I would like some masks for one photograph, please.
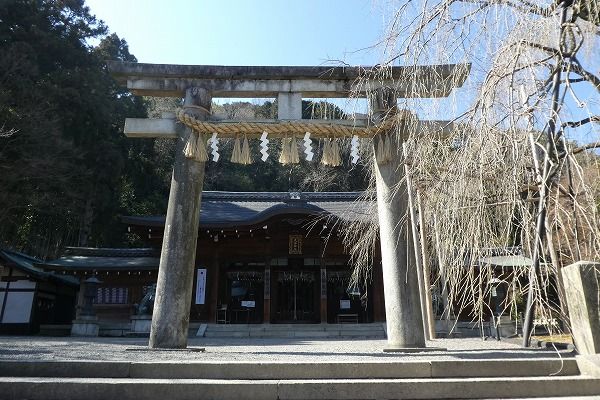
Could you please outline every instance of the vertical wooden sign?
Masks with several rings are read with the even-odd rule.
[[[206,275],[207,269],[197,269],[197,280],[196,289],[195,304],[205,304],[206,286]]]

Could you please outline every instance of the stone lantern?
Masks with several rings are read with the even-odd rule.
[[[81,282],[80,289],[82,293],[80,304],[78,306],[80,310],[76,319],[73,321],[71,331],[71,336],[98,336],[99,330],[99,323],[93,305],[93,301],[96,296],[98,287],[101,282],[94,276],[93,276]]]

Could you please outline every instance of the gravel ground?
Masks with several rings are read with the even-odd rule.
[[[386,340],[336,340],[276,339],[221,339],[191,338],[188,343],[189,348],[205,347],[206,352],[147,350],[147,339],[131,338],[63,338],[29,337],[0,337],[0,360],[102,360],[125,361],[258,361],[302,362],[355,361],[425,360],[482,359],[548,357],[572,357],[572,352],[537,349],[522,349],[517,342],[509,340],[490,340],[484,341],[478,338],[438,339],[428,342],[427,347],[447,348],[447,351],[436,351],[420,353],[383,353],[382,349],[386,346]]]

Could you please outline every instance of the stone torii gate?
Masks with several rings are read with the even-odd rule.
[[[195,134],[209,134],[219,132],[220,137],[233,137],[232,129],[245,127],[249,137],[257,137],[265,130],[274,138],[310,130],[313,137],[350,136],[369,138],[390,130],[400,114],[395,112],[398,97],[447,97],[453,88],[462,85],[469,72],[469,65],[445,65],[386,68],[377,80],[367,79],[374,70],[357,67],[252,67],[165,65],[119,62],[109,62],[109,69],[114,77],[136,95],[185,98],[183,109],[178,118],[144,119],[126,119],[125,134],[129,137],[175,138],[177,143],[157,284],[157,289],[149,343],[149,348],[186,348],[187,341],[201,198],[204,174],[204,162],[184,156],[187,142]],[[406,136],[390,134],[390,142],[395,155],[383,159],[376,155],[377,197],[388,342],[388,350],[425,350],[425,336],[415,260],[411,250],[412,234],[400,224],[407,211],[407,191],[396,190],[405,173],[400,149]],[[368,97],[372,118],[367,121],[335,120],[301,120],[302,98],[342,98],[352,96]],[[211,99],[218,98],[278,98],[278,119],[257,121],[210,121]]]

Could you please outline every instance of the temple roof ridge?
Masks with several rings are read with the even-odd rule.
[[[156,249],[150,248],[103,248],[83,247],[67,246],[65,248],[64,255],[77,256],[113,257],[156,257],[159,255]]]
[[[348,192],[305,192],[299,191],[277,192],[247,192],[225,191],[204,191],[202,195],[202,200],[211,201],[227,201],[250,202],[264,201],[269,202],[287,202],[291,200],[310,201],[353,201],[358,200],[363,193],[358,191]]]
[[[277,215],[292,214],[299,214],[312,215],[318,217],[332,216],[348,221],[373,219],[372,208],[375,204],[364,197],[364,192],[300,192],[296,191],[284,192],[243,192],[203,191],[200,213],[200,228],[216,228],[257,225]],[[155,215],[153,216],[121,216],[122,222],[129,225],[150,227],[164,227],[165,215]]]

